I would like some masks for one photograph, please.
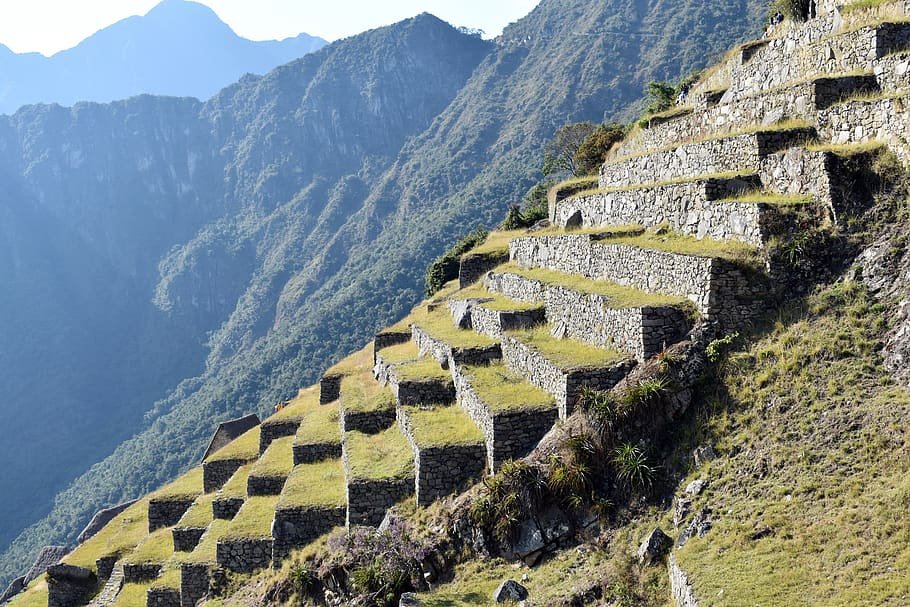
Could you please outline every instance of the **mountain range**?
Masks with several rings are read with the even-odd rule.
[[[0,113],[11,114],[23,105],[38,103],[55,103],[71,105],[80,101],[108,102],[141,94],[150,94],[207,99],[247,73],[262,74],[324,46],[327,41],[305,34],[279,41],[252,41],[239,36],[205,5],[184,0],[164,0],[144,16],[130,17],[101,30],[75,47],[46,57],[38,53],[17,54],[0,44]]]
[[[11,287],[0,291],[0,391],[11,431],[0,444],[0,460],[19,462],[0,471],[0,486],[16,488],[0,506],[0,580],[12,577],[42,544],[70,541],[96,508],[141,494],[197,461],[215,424],[244,412],[264,412],[315,380],[329,364],[366,343],[377,329],[402,315],[421,298],[426,263],[476,225],[493,225],[539,176],[543,145],[564,122],[630,118],[639,113],[643,89],[651,79],[675,80],[707,64],[733,42],[755,33],[767,9],[761,0],[738,0],[721,7],[694,0],[546,0],[494,41],[485,41],[426,15],[340,41],[261,76],[245,76],[207,101],[143,96],[107,104],[26,107],[0,121],[0,280]]]

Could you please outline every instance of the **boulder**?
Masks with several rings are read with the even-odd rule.
[[[506,580],[500,584],[493,594],[493,599],[495,603],[503,603],[507,601],[525,601],[528,597],[528,592],[526,588],[519,583],[513,580]]]
[[[476,305],[490,301],[490,298],[472,298],[474,299],[459,300],[451,301],[450,306],[454,324],[457,328],[469,330],[473,328],[472,319],[472,310]]]
[[[684,529],[677,541],[677,546],[682,547],[687,541],[693,537],[703,537],[709,532],[713,525],[713,523],[710,517],[711,513],[710,509],[703,509],[696,513],[689,525]]]
[[[555,547],[559,541],[570,533],[572,528],[567,518],[559,509],[552,508],[542,514],[539,518],[525,521],[520,527],[517,538],[512,547],[514,556],[523,560],[530,566],[535,565],[545,551]]]
[[[697,496],[701,494],[707,485],[707,480],[699,479],[692,482],[686,487],[685,492],[688,495],[693,496]]]
[[[696,468],[700,468],[707,463],[717,458],[716,453],[711,445],[707,445],[696,448],[693,454],[694,462]]]
[[[638,555],[639,563],[647,566],[660,560],[672,546],[673,542],[671,538],[659,528],[655,528],[643,541],[638,550]]]
[[[420,607],[421,603],[416,594],[412,593],[406,593],[401,596],[399,603],[399,607]]]

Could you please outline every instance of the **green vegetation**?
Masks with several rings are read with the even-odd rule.
[[[295,444],[340,444],[341,438],[339,423],[339,410],[337,405],[325,405],[318,408],[306,416],[302,422],[296,436]]]
[[[174,554],[173,534],[170,528],[166,528],[157,530],[146,537],[131,554],[127,555],[124,559],[127,562],[134,564],[162,564]]]
[[[692,256],[719,258],[754,266],[760,266],[761,262],[758,256],[758,251],[750,245],[735,240],[721,241],[706,237],[700,239],[664,228],[660,230],[650,230],[637,235],[623,235],[613,236],[599,240],[595,244],[622,244],[647,249]],[[790,204],[799,204],[794,201]]]
[[[628,130],[626,126],[616,123],[599,125],[595,130],[581,145],[576,152],[574,159],[578,175],[596,175],[612,149],[626,137]]]
[[[232,521],[220,519],[216,519],[210,525],[194,551],[183,558],[183,562],[192,564],[215,563],[217,559],[217,545],[220,540],[225,537],[232,524]]]
[[[755,192],[749,192],[733,197],[722,199],[717,202],[747,204],[764,204],[784,207],[805,205],[813,202],[812,196],[808,195],[786,194],[781,194],[763,191],[757,191]]]
[[[140,607],[147,604],[147,593],[151,586],[151,582],[144,582],[142,583],[133,583],[125,584],[122,588],[113,604],[113,607]]]
[[[479,285],[474,285],[458,292],[452,299],[485,299],[490,301],[485,301],[479,305],[484,308],[494,311],[505,312],[514,312],[525,311],[542,308],[544,304],[539,302],[522,302],[510,299],[500,294],[495,294],[488,291],[483,287]]]
[[[247,494],[247,482],[253,466],[252,463],[239,468],[232,476],[229,480],[216,494],[216,498],[245,498]]]
[[[196,529],[205,528],[213,521],[213,512],[212,505],[217,494],[213,493],[205,494],[197,498],[196,502],[191,506],[180,520],[176,526],[178,528],[194,528]]]
[[[483,243],[470,250],[466,255],[508,254],[509,250],[509,241],[513,238],[526,234],[526,230],[513,230],[511,231],[497,230],[491,232]]]
[[[221,539],[271,538],[271,525],[272,525],[279,496],[251,496],[246,501],[228,527]]]
[[[459,329],[455,327],[450,313],[447,308],[441,307],[431,312],[423,308],[412,315],[412,322],[434,338],[446,343],[452,348],[477,348],[490,346],[496,343],[493,339],[468,330]]]
[[[676,86],[668,83],[656,81],[651,81],[647,86],[646,92],[647,96],[645,111],[646,116],[665,113],[673,107],[678,92]]]
[[[48,589],[45,575],[40,577],[35,580],[20,594],[12,599],[5,607],[48,607]]]
[[[369,412],[394,410],[396,403],[394,395],[390,387],[381,385],[373,378],[371,370],[359,374],[346,377],[342,382],[341,390],[342,396],[342,405],[345,411],[358,412],[364,413]]]
[[[195,498],[203,493],[203,468],[200,466],[191,470],[173,482],[158,490],[151,494],[150,500],[173,501],[181,501],[190,498]]]
[[[316,463],[299,465],[294,468],[285,485],[277,505],[278,509],[315,506],[342,507],[346,505],[346,490],[343,464],[340,458]]]
[[[688,305],[688,301],[684,298],[651,294],[635,289],[621,286],[612,282],[590,280],[580,275],[572,275],[539,268],[522,268],[514,264],[508,264],[496,269],[500,273],[508,273],[546,284],[560,286],[581,293],[604,296],[609,299],[611,308],[619,309],[634,308],[646,306],[675,306]]]
[[[275,413],[263,422],[265,423],[292,420],[301,420],[308,414],[320,406],[319,395],[319,386],[317,385],[299,391],[298,395],[283,408]]]
[[[398,427],[394,426],[376,435],[368,435],[358,432],[347,432],[345,439],[345,449],[348,458],[350,478],[356,480],[404,479],[414,475],[414,465],[412,448]]]
[[[384,362],[394,365],[415,360],[420,357],[418,346],[412,339],[404,343],[391,346],[381,349],[378,353]]]
[[[96,560],[104,556],[115,555],[122,555],[134,550],[139,543],[148,535],[148,509],[149,497],[134,504],[116,517],[97,534],[81,545],[63,559],[65,563],[90,569],[96,572]]]
[[[557,129],[553,137],[545,146],[542,172],[545,176],[552,177],[563,175],[581,176],[585,173],[580,173],[576,159],[579,150],[589,137],[597,131],[598,126],[592,122],[579,122],[567,124]]]
[[[164,566],[158,578],[152,582],[151,589],[162,588],[173,589],[179,591],[181,587],[181,572],[180,563],[172,559]]]
[[[362,369],[372,368],[373,360],[373,346],[372,342],[360,350],[351,355],[344,358],[340,362],[328,369],[325,373],[326,376],[345,376],[364,370]]]
[[[706,385],[704,415],[698,425],[701,440],[713,441],[722,457],[700,474],[711,479],[711,490],[697,507],[723,503],[723,509],[708,537],[691,540],[678,554],[681,565],[693,579],[697,596],[714,597],[723,592],[725,605],[904,605],[910,589],[910,464],[907,456],[910,392],[894,383],[884,368],[880,352],[882,335],[888,328],[886,308],[875,303],[859,284],[847,282],[824,289],[783,311],[767,336],[752,344],[746,351],[731,354],[722,362],[716,381]]]
[[[293,445],[294,437],[289,436],[277,439],[272,442],[257,462],[253,464],[250,474],[251,477],[286,477],[290,472],[293,467]]]
[[[493,413],[518,410],[555,409],[557,405],[554,398],[549,394],[530,384],[523,378],[500,364],[483,367],[463,367],[462,371],[467,376],[474,391],[480,399],[488,405]]]
[[[209,462],[231,460],[237,460],[252,461],[258,458],[259,454],[259,444],[261,428],[258,426],[250,430],[212,454],[206,461]]]
[[[489,231],[479,228],[463,237],[454,245],[442,255],[432,262],[427,269],[425,279],[425,296],[430,297],[440,291],[445,284],[458,277],[461,257],[482,243],[487,237]]]
[[[422,448],[455,445],[469,445],[480,444],[484,442],[484,435],[466,413],[459,407],[455,405],[427,408],[408,407],[407,411],[412,423],[413,437],[418,446]]]
[[[562,370],[568,370],[580,368],[598,368],[615,364],[627,358],[627,355],[614,351],[595,347],[576,340],[568,339],[558,339],[553,337],[548,326],[541,326],[528,330],[511,332],[508,334],[536,351]]]
[[[403,363],[395,367],[395,373],[398,378],[403,381],[451,380],[451,376],[450,372],[443,369],[437,360],[429,356],[425,356],[417,360]]]

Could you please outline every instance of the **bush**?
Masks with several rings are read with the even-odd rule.
[[[674,104],[678,92],[677,87],[665,82],[653,81],[648,84],[646,91],[647,93],[647,101],[645,111],[646,115],[657,114],[669,110]]]
[[[579,176],[595,174],[606,159],[607,155],[612,147],[623,140],[626,134],[626,129],[623,125],[616,123],[611,123],[599,126],[581,145],[576,152],[574,158],[576,171]]]
[[[488,231],[482,228],[478,228],[464,237],[444,254],[432,262],[426,271],[425,280],[425,296],[430,297],[442,289],[445,284],[452,280],[458,278],[459,269],[461,257],[467,252],[483,243],[488,235]]]
[[[582,145],[597,129],[597,125],[591,122],[581,122],[564,125],[557,130],[553,138],[545,148],[544,157],[543,174],[549,177],[563,175],[579,176],[575,160],[576,153]]]

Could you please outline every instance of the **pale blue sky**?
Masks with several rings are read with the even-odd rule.
[[[422,12],[430,12],[456,25],[483,29],[489,36],[498,35],[504,26],[527,14],[540,0],[198,0],[210,7],[240,35],[256,40],[279,39],[305,32],[332,40],[352,35],[371,28],[395,22]],[[40,52],[47,55],[72,47],[96,31],[128,16],[145,14],[160,0],[0,0],[0,42],[16,52]]]

